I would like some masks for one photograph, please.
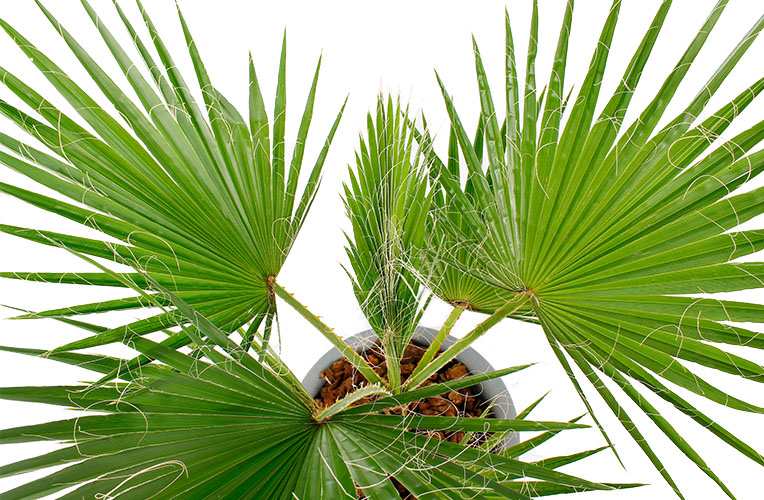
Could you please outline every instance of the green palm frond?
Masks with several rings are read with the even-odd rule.
[[[515,297],[517,290],[497,285],[496,281],[476,274],[487,257],[480,240],[474,238],[470,231],[483,223],[472,208],[462,210],[474,201],[474,179],[468,174],[463,194],[457,184],[459,175],[459,156],[456,135],[452,128],[449,140],[449,157],[445,164],[433,152],[433,140],[426,129],[418,136],[432,163],[433,182],[437,186],[445,186],[458,196],[446,196],[444,189],[434,189],[432,195],[432,213],[448,215],[444,217],[432,217],[428,220],[422,247],[422,255],[415,259],[419,276],[439,298],[459,309],[490,313],[494,312]],[[530,321],[534,320],[530,305],[525,306],[509,316]],[[474,152],[480,158],[482,151],[482,120],[474,144]],[[470,240],[470,245],[463,244],[464,240]],[[465,269],[475,270],[468,273]],[[445,168],[449,173],[442,172]]]
[[[46,148],[42,150],[0,133],[0,163],[72,200],[66,203],[8,184],[0,184],[0,191],[33,205],[95,229],[119,243],[4,225],[0,230],[16,236],[129,265],[148,274],[229,332],[251,321],[252,325],[241,346],[247,350],[253,333],[266,316],[269,325],[276,307],[267,281],[279,273],[314,198],[328,150],[342,114],[337,117],[301,191],[298,186],[315,98],[320,60],[310,89],[290,161],[285,154],[286,38],[282,49],[273,120],[268,117],[253,63],[250,57],[250,116],[248,122],[211,83],[182,14],[177,11],[194,70],[194,83],[186,82],[141,3],[137,2],[150,39],[149,45],[116,2],[115,7],[141,59],[133,61],[86,0],[83,5],[139,101],[132,100],[40,2],[39,7],[121,118],[114,118],[59,67],[4,20],[0,25],[79,116],[67,116],[54,103],[0,67],[0,81],[30,109],[29,113],[2,100],[0,112]],[[124,340],[129,333],[143,335],[174,326],[173,310],[169,311],[62,346],[57,350],[75,350]],[[122,281],[102,272],[89,274],[4,272],[3,277],[42,281],[127,287],[126,281],[141,289],[149,289],[140,273],[125,274]],[[127,298],[40,312],[37,317],[57,317],[146,307],[145,298]],[[173,335],[164,343],[175,349],[188,341],[185,335]],[[204,103],[198,103],[193,96],[200,90]],[[151,42],[159,60],[152,56]]]
[[[679,432],[649,401],[661,398],[750,459],[764,466],[763,456],[678,394],[685,391],[738,411],[764,413],[764,409],[726,393],[704,379],[695,364],[758,383],[764,382],[764,367],[724,348],[733,345],[737,354],[764,347],[760,334],[727,322],[762,322],[761,305],[696,297],[700,294],[762,288],[762,264],[735,261],[762,249],[762,230],[736,231],[737,226],[762,213],[763,188],[739,194],[734,192],[764,170],[764,152],[752,152],[764,137],[764,121],[728,140],[719,137],[764,88],[763,78],[704,120],[699,120],[712,97],[764,27],[764,18],[759,18],[690,104],[675,117],[666,116],[667,108],[728,2],[720,0],[663,85],[634,122],[626,127],[623,120],[672,3],[664,0],[612,96],[599,95],[622,2],[614,0],[584,80],[570,99],[564,96],[568,40],[573,14],[573,0],[568,0],[547,91],[539,97],[534,78],[539,9],[534,5],[524,85],[518,78],[509,15],[506,22],[506,106],[501,124],[476,44],[475,50],[482,128],[474,142],[466,132],[443,83],[439,80],[453,129],[448,161],[438,159],[426,131],[419,136],[430,158],[437,191],[421,270],[436,295],[452,303],[491,314],[519,293],[531,295],[529,307],[515,315],[541,324],[552,348],[587,406],[592,410],[582,389],[586,377],[667,481],[680,494],[665,467],[604,381],[613,381],[622,391],[618,396],[632,400],[680,450],[732,498],[732,494]],[[466,167],[466,179],[460,174],[456,142]],[[599,117],[594,114],[598,103],[606,101]],[[656,128],[661,119],[671,120],[662,128]]]
[[[389,97],[386,104],[383,97],[379,96],[375,116],[368,115],[366,140],[361,139],[360,154],[356,154],[356,170],[350,169],[350,182],[345,187],[345,206],[352,225],[352,235],[348,237],[347,253],[352,271],[351,277],[357,299],[371,326],[381,340],[387,356],[391,388],[395,391],[400,386],[399,359],[410,342],[427,302],[423,298],[423,288],[412,270],[412,249],[421,245],[430,201],[425,170],[419,149],[415,149],[414,133],[409,125],[408,110],[402,108]]]
[[[489,498],[527,498],[571,491],[603,490],[635,486],[594,483],[554,470],[597,451],[555,458],[539,464],[520,461],[510,453],[498,454],[431,439],[420,432],[443,429],[476,432],[542,432],[541,436],[583,426],[576,423],[539,422],[528,420],[526,411],[516,420],[385,415],[382,411],[395,405],[458,389],[523,369],[519,367],[427,387],[418,393],[350,408],[343,402],[321,412],[299,382],[267,347],[262,361],[248,353],[238,356],[228,354],[235,346],[226,333],[179,298],[157,286],[164,300],[174,305],[189,324],[182,330],[197,346],[190,355],[137,335],[130,344],[153,362],[132,371],[120,371],[123,381],[101,386],[84,385],[4,388],[0,393],[3,399],[60,405],[97,414],[3,430],[0,444],[23,443],[47,440],[63,442],[64,448],[0,467],[0,477],[40,470],[47,474],[2,494],[4,499],[26,499],[61,493],[58,498],[81,498],[101,495],[131,499],[263,498],[274,499],[356,498],[356,487],[372,500],[399,498],[392,477],[419,498],[467,499],[483,493]],[[96,374],[112,373],[125,360],[89,354],[63,352],[50,354],[49,359],[86,368]],[[7,351],[33,356],[44,353],[34,349],[2,348]],[[255,338],[256,349],[260,351],[262,338]]]

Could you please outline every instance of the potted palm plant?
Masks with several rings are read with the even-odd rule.
[[[307,177],[301,173],[317,90],[317,66],[289,162],[285,145],[286,41],[282,48],[272,119],[268,115],[252,58],[249,65],[249,116],[247,120],[212,84],[180,10],[178,15],[193,66],[193,84],[186,80],[141,2],[142,29],[115,3],[116,11],[140,58],[136,62],[85,0],[83,5],[136,97],[130,97],[41,3],[40,8],[119,116],[114,116],[5,20],[0,25],[78,115],[70,116],[12,73],[0,68],[3,84],[34,112],[2,101],[0,111],[27,139],[0,134],[0,163],[71,201],[0,183],[1,192],[101,232],[102,240],[3,224],[2,232],[69,251],[99,269],[91,273],[3,272],[4,278],[121,288],[128,297],[42,311],[21,311],[20,319],[53,318],[88,332],[83,339],[41,350],[3,346],[3,350],[85,367],[94,375],[81,385],[3,388],[4,399],[61,405],[87,411],[69,419],[2,430],[0,444],[54,440],[67,446],[1,467],[2,477],[42,469],[46,474],[3,493],[3,498],[144,498],[389,499],[409,495],[419,499],[521,498],[635,486],[586,480],[557,470],[612,446],[536,461],[521,460],[525,453],[564,430],[584,427],[579,423],[529,420],[537,401],[510,417],[421,415],[416,404],[520,371],[524,365],[440,380],[435,376],[495,325],[508,317],[539,324],[609,445],[610,440],[581,387],[588,380],[678,495],[682,495],[658,456],[604,380],[608,379],[731,498],[733,494],[640,390],[647,388],[745,456],[764,466],[762,455],[685,399],[675,386],[739,411],[762,413],[762,408],[731,396],[703,379],[697,365],[762,382],[764,368],[738,353],[763,347],[757,333],[725,322],[760,322],[759,307],[739,302],[699,299],[687,294],[761,287],[758,265],[732,261],[760,249],[760,231],[726,232],[761,212],[761,190],[726,196],[764,169],[764,155],[751,151],[762,139],[759,124],[704,157],[716,138],[764,87],[763,79],[700,124],[693,123],[764,26],[760,18],[689,107],[659,131],[655,127],[727,3],[722,0],[638,121],[621,131],[622,120],[672,2],[664,1],[616,89],[597,118],[595,111],[621,1],[614,1],[587,74],[574,99],[562,95],[574,1],[568,0],[548,89],[537,96],[535,66],[538,20],[535,1],[524,85],[518,79],[510,23],[506,19],[506,109],[499,120],[479,52],[474,46],[481,105],[477,133],[468,135],[441,81],[450,123],[448,155],[439,155],[425,120],[419,122],[395,100],[378,100],[343,196],[353,230],[348,235],[348,272],[359,304],[379,342],[386,369],[380,370],[282,286],[278,276],[315,197],[328,151],[342,116],[343,104]],[[330,403],[317,404],[273,347],[279,303],[295,310],[336,348],[364,382]],[[402,364],[431,295],[454,307],[411,370]],[[154,312],[148,318],[111,328],[84,321],[80,314],[143,309]],[[441,350],[459,316],[467,310],[488,315],[476,328]],[[79,352],[118,342],[132,348],[131,355],[118,357]],[[541,434],[497,447],[508,434],[527,431]],[[433,438],[440,431],[464,433],[456,442]],[[108,261],[129,266],[130,272],[115,271]]]
[[[341,109],[300,193],[298,183],[317,87],[317,67],[290,162],[285,153],[286,51],[283,47],[272,122],[268,117],[254,67],[250,59],[250,110],[248,122],[210,82],[183,16],[178,12],[204,106],[196,103],[193,87],[182,76],[151,19],[139,3],[150,41],[145,40],[117,3],[116,9],[150,76],[142,75],[93,8],[85,2],[86,10],[138,98],[133,102],[43,5],[39,6],[126,124],[111,116],[46,56],[5,21],[0,24],[88,125],[83,127],[11,73],[3,70],[4,85],[40,115],[39,119],[5,102],[1,111],[43,148],[3,135],[2,163],[73,201],[66,202],[6,184],[1,185],[5,193],[95,229],[120,243],[4,225],[4,232],[68,250],[100,269],[94,273],[3,275],[7,277],[124,288],[136,296],[25,314],[19,318],[56,318],[91,333],[83,339],[44,351],[9,347],[5,350],[87,367],[95,375],[84,385],[4,388],[5,399],[66,405],[98,414],[3,430],[3,444],[49,440],[69,442],[67,447],[2,467],[2,476],[43,469],[49,474],[3,493],[4,498],[35,498],[64,491],[64,496],[224,498],[338,498],[358,488],[371,499],[397,496],[393,480],[421,499],[445,489],[473,495],[476,490],[523,498],[528,487],[550,492],[614,488],[555,471],[568,457],[550,466],[519,461],[510,452],[498,462],[489,453],[452,443],[435,443],[426,435],[410,432],[448,429],[472,432],[544,431],[543,438],[581,424],[528,421],[525,414],[512,420],[383,414],[384,410],[466,387],[516,371],[516,367],[404,392],[392,376],[383,381],[343,340],[274,281],[312,203],[328,149],[342,114]],[[271,346],[277,296],[299,311],[351,361],[372,384],[325,408],[316,404]],[[158,312],[147,318],[111,329],[80,320],[78,315],[146,307]],[[75,352],[120,341],[136,351],[135,357],[120,358]],[[114,272],[102,259],[130,266],[133,272]],[[394,117],[398,131],[407,130],[399,112]],[[378,396],[372,404],[356,405],[367,396]],[[507,478],[538,478],[506,485]]]

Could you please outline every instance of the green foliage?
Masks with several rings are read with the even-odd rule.
[[[733,192],[764,170],[764,153],[750,151],[764,139],[764,121],[726,141],[718,138],[764,87],[763,78],[703,121],[697,118],[764,26],[764,18],[760,18],[688,106],[660,130],[656,127],[727,3],[721,0],[653,99],[633,124],[623,129],[625,114],[672,2],[663,2],[612,96],[599,96],[621,3],[614,0],[584,80],[571,100],[563,96],[568,40],[574,2],[568,1],[547,92],[539,97],[535,87],[535,62],[538,27],[537,7],[534,3],[524,89],[518,79],[509,16],[506,21],[506,107],[501,125],[476,44],[475,53],[480,102],[480,128],[474,142],[467,134],[443,83],[439,79],[452,127],[448,161],[437,158],[426,130],[420,134],[432,167],[431,175],[437,191],[421,270],[438,297],[461,306],[494,314],[512,295],[530,294],[529,309],[519,311],[526,319],[541,324],[549,342],[590,411],[582,386],[588,379],[670,485],[680,494],[665,467],[604,381],[610,378],[688,458],[732,497],[732,493],[674,427],[644,396],[645,391],[665,400],[751,460],[764,465],[762,456],[670,388],[669,383],[737,411],[764,413],[764,409],[727,394],[703,379],[695,364],[759,383],[764,382],[764,367],[724,348],[725,344],[747,350],[763,348],[759,334],[726,322],[761,322],[761,306],[693,296],[762,287],[761,263],[736,263],[736,259],[762,249],[761,231],[735,231],[735,227],[762,213],[763,188],[739,194]],[[594,114],[600,100],[607,99],[600,116]],[[466,168],[460,172],[456,142]]]
[[[83,5],[140,101],[132,101],[40,3],[40,7],[120,117],[113,117],[39,50],[3,20],[0,24],[80,117],[69,117],[11,73],[0,69],[3,83],[33,110],[34,115],[0,101],[0,112],[46,149],[0,134],[0,163],[72,200],[67,203],[7,184],[0,184],[4,193],[102,232],[103,240],[4,225],[1,231],[76,254],[100,271],[88,273],[3,272],[5,278],[123,288],[134,296],[38,312],[24,311],[18,319],[53,318],[89,332],[85,339],[46,351],[4,346],[0,350],[80,366],[93,374],[91,384],[2,388],[0,398],[57,405],[93,412],[71,419],[2,430],[0,444],[55,440],[65,447],[0,467],[0,477],[34,471],[45,473],[3,494],[4,499],[29,499],[54,494],[62,498],[224,498],[305,499],[354,497],[358,486],[372,500],[397,498],[393,478],[421,499],[516,498],[630,486],[595,483],[554,470],[578,458],[553,457],[548,465],[529,463],[512,456],[432,439],[431,431],[492,432],[497,436],[526,431],[552,433],[584,427],[578,423],[538,422],[527,419],[459,418],[395,414],[391,408],[519,371],[516,367],[396,394],[345,342],[275,281],[315,196],[327,152],[342,114],[341,109],[301,192],[298,187],[317,86],[317,68],[289,164],[285,150],[286,50],[282,48],[273,119],[268,117],[251,57],[249,123],[212,85],[182,14],[178,13],[197,83],[187,84],[142,5],[137,2],[159,62],[118,4],[114,4],[150,78],[146,79],[87,2]],[[350,214],[376,213],[377,218],[353,218],[357,239],[349,251],[363,308],[380,332],[390,330],[391,352],[401,352],[421,316],[421,285],[416,281],[405,250],[419,245],[427,215],[425,174],[405,112],[389,103],[386,111],[380,103],[376,124],[370,122],[368,146],[359,160],[360,173],[346,199]],[[269,344],[277,296],[296,309],[351,360],[374,385],[358,391],[327,408],[320,408]],[[109,329],[77,319],[80,315],[144,308],[159,309],[158,315]],[[73,352],[121,341],[140,355],[131,359]],[[133,267],[129,273],[113,272],[103,259]],[[383,290],[367,288],[369,276],[392,286]],[[358,404],[370,394],[382,398],[375,404]],[[160,342],[146,335],[161,331],[167,336]],[[203,106],[193,99],[201,91]]]
[[[505,107],[501,124],[477,44],[475,49],[480,105],[477,132],[468,134],[442,81],[438,78],[451,124],[447,160],[437,155],[425,121],[420,129],[398,102],[378,98],[343,196],[353,232],[348,237],[349,272],[360,307],[381,340],[388,358],[388,379],[383,379],[329,327],[275,281],[311,205],[344,104],[306,178],[300,179],[317,87],[317,66],[290,159],[285,146],[286,40],[282,48],[273,115],[270,119],[250,56],[249,121],[212,85],[184,18],[178,13],[196,82],[188,85],[141,3],[136,0],[150,39],[114,4],[141,60],[133,61],[86,0],[85,9],[138,99],[133,101],[41,3],[40,8],[118,115],[112,116],[36,47],[2,19],[0,25],[79,116],[70,116],[2,67],[0,80],[32,113],[0,100],[0,112],[28,136],[24,141],[0,133],[0,163],[71,200],[66,202],[3,183],[0,191],[101,232],[102,240],[0,224],[2,232],[75,253],[101,271],[88,273],[2,272],[4,278],[122,288],[133,296],[39,312],[21,311],[20,319],[51,318],[82,328],[88,338],[46,351],[1,346],[0,350],[81,366],[94,373],[90,385],[3,388],[1,398],[66,406],[100,413],[2,431],[0,444],[53,440],[67,444],[61,449],[1,467],[0,477],[43,469],[48,474],[2,494],[7,499],[37,498],[73,487],[60,498],[252,498],[275,499],[355,498],[358,487],[372,500],[398,498],[393,478],[420,499],[520,498],[634,486],[594,483],[555,470],[612,446],[526,463],[521,456],[565,430],[585,427],[577,422],[539,422],[528,418],[541,399],[512,419],[419,416],[395,408],[522,370],[525,365],[427,386],[428,378],[507,316],[539,324],[588,409],[584,377],[596,390],[678,495],[682,496],[660,460],[618,400],[630,399],[685,455],[732,497],[732,493],[651,401],[660,397],[749,459],[764,465],[762,455],[685,400],[673,386],[739,411],[764,413],[764,409],[728,394],[703,379],[696,365],[764,383],[764,368],[743,355],[764,345],[759,333],[729,323],[763,323],[762,306],[694,295],[762,287],[761,264],[735,261],[762,248],[764,231],[733,231],[763,211],[764,187],[741,194],[733,192],[764,170],[764,152],[752,152],[764,139],[764,121],[724,142],[718,138],[764,88],[764,78],[700,123],[697,118],[764,26],[761,17],[692,102],[676,117],[665,116],[668,106],[728,2],[719,3],[640,118],[624,129],[624,117],[672,3],[664,0],[614,93],[595,117],[621,3],[614,1],[587,73],[574,98],[563,96],[573,0],[568,0],[547,91],[536,93],[538,6],[534,4],[524,82],[519,79],[508,15],[506,20]],[[298,312],[348,358],[371,384],[326,408],[318,406],[270,345],[278,297]],[[415,372],[402,384],[399,360],[426,308],[428,290],[454,307]],[[84,322],[79,315],[143,308],[161,311],[151,317],[112,329]],[[465,309],[489,315],[442,354],[439,348]],[[435,430],[493,433],[478,448],[432,439]],[[132,360],[73,351],[122,341],[140,354]],[[509,433],[530,431],[538,434],[505,448],[496,448]],[[130,265],[132,272],[115,273],[102,260]],[[167,336],[159,342],[146,336],[157,331]]]
[[[347,253],[352,270],[351,276],[356,296],[365,316],[381,341],[387,356],[391,387],[396,391],[400,385],[399,361],[404,349],[409,343],[419,322],[426,303],[422,296],[423,288],[412,269],[412,250],[421,245],[430,200],[427,192],[426,173],[419,150],[415,150],[414,136],[407,111],[389,97],[386,109],[383,97],[379,96],[375,116],[368,114],[366,140],[361,139],[360,152],[356,154],[356,170],[350,169],[350,182],[345,187],[345,204],[352,226],[352,236],[348,237]]]
[[[271,352],[261,361],[247,353],[237,356],[236,345],[222,331],[172,293],[161,291],[165,300],[174,305],[190,324],[183,331],[197,346],[189,355],[137,335],[132,338],[131,346],[154,362],[132,371],[120,371],[121,381],[104,385],[89,385],[4,388],[0,396],[6,399],[67,406],[100,414],[3,430],[0,444],[55,440],[68,446],[39,456],[0,467],[0,477],[59,466],[66,466],[2,494],[7,499],[37,498],[75,486],[59,498],[79,498],[96,495],[140,499],[151,497],[187,499],[218,497],[280,499],[343,498],[361,488],[370,499],[388,499],[398,497],[390,478],[394,478],[420,498],[467,499],[481,490],[498,498],[529,498],[529,491],[544,494],[630,486],[593,483],[553,470],[567,463],[562,457],[552,465],[527,463],[515,458],[435,440],[413,432],[438,430],[505,433],[511,431],[555,432],[583,427],[579,424],[479,418],[424,417],[381,414],[390,404],[349,407],[345,400],[319,412],[303,387]],[[124,360],[92,355],[67,352],[49,355],[58,362],[75,364],[101,374],[114,372]],[[525,368],[520,367],[426,388],[427,394],[436,395]],[[41,355],[41,350],[3,348],[20,354]],[[381,392],[378,386],[360,390],[358,397]],[[529,476],[540,481],[522,481]],[[441,495],[441,487],[451,491]]]
[[[70,204],[2,183],[0,190],[43,209],[68,218],[119,240],[120,244],[5,225],[0,230],[21,237],[129,265],[148,274],[229,332],[254,319],[253,326],[276,312],[267,281],[279,273],[315,195],[326,155],[340,118],[341,110],[302,190],[297,189],[316,92],[318,68],[309,93],[292,158],[287,168],[284,150],[286,39],[282,48],[272,133],[252,61],[250,65],[250,117],[249,124],[211,83],[182,14],[178,13],[195,72],[195,84],[186,83],[141,3],[137,2],[160,62],[157,62],[119,5],[114,4],[142,59],[133,62],[87,1],[82,3],[140,101],[134,103],[76,40],[40,3],[41,9],[100,90],[121,115],[116,120],[61,69],[5,21],[0,25],[93,131],[93,134],[9,72],[0,68],[0,76],[5,86],[38,114],[41,120],[5,102],[0,102],[0,112],[47,148],[45,152],[0,133],[0,162],[72,200]],[[172,322],[167,312],[59,348],[67,351],[121,341],[127,331],[143,335],[166,328]],[[63,316],[145,307],[141,299],[125,299],[37,313],[41,316]],[[130,286],[107,275],[78,276],[5,273],[4,277],[124,287]],[[136,287],[148,289],[140,275],[125,275]],[[150,82],[137,69],[141,64],[149,71]],[[203,107],[192,96],[201,88]]]

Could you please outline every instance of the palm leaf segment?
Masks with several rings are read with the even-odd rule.
[[[199,346],[190,355],[136,335],[132,345],[152,362],[131,371],[121,371],[123,382],[98,386],[89,385],[3,388],[3,399],[62,405],[101,414],[3,430],[0,444],[55,440],[67,445],[55,451],[0,467],[0,477],[43,469],[48,474],[3,493],[3,499],[32,499],[55,493],[64,499],[100,496],[141,500],[148,498],[179,499],[218,498],[277,499],[356,498],[356,487],[372,500],[399,498],[391,477],[422,499],[515,498],[520,499],[569,492],[632,486],[594,483],[554,470],[602,450],[552,458],[534,464],[517,458],[563,430],[584,427],[576,423],[537,422],[526,419],[535,403],[514,420],[383,415],[382,410],[519,371],[520,367],[470,377],[393,397],[380,387],[369,387],[359,397],[373,392],[382,396],[377,402],[350,408],[342,402],[319,413],[307,392],[258,334],[253,341],[264,354],[261,361],[249,354],[229,356],[236,346],[226,334],[180,299],[158,286],[163,298],[174,305],[190,324],[182,331]],[[478,432],[543,431],[538,435],[498,454],[437,440],[405,429]],[[94,355],[64,352],[50,354],[50,359],[87,368],[97,374],[113,373],[125,360]],[[42,350],[3,348],[20,354],[41,355]]]
[[[764,27],[764,17],[758,20],[686,109],[659,130],[656,126],[728,2],[720,1],[656,95],[633,124],[624,129],[624,116],[672,2],[664,0],[617,87],[599,116],[594,115],[621,2],[614,0],[585,78],[574,99],[563,96],[568,41],[573,13],[573,0],[568,1],[547,91],[538,96],[534,77],[539,10],[534,6],[524,88],[518,79],[509,16],[506,23],[506,108],[500,124],[477,46],[475,50],[481,109],[477,139],[471,141],[442,82],[443,94],[452,125],[449,161],[436,158],[426,131],[421,136],[428,148],[439,193],[421,268],[436,294],[457,306],[490,312],[520,292],[532,295],[529,309],[518,314],[542,325],[551,346],[587,405],[577,366],[675,490],[673,480],[604,381],[612,380],[666,435],[689,458],[732,497],[732,493],[650,402],[657,395],[750,459],[764,466],[763,456],[692,405],[672,387],[740,411],[763,413],[764,409],[723,392],[705,380],[692,366],[699,365],[755,382],[764,382],[764,367],[722,348],[726,345],[760,350],[764,344],[759,334],[726,322],[764,322],[761,305],[695,297],[691,295],[762,288],[762,264],[734,262],[762,248],[764,232],[734,230],[738,225],[762,213],[763,188],[739,194],[733,192],[764,170],[764,152],[750,152],[764,137],[764,121],[728,140],[719,137],[764,88],[763,78],[706,119],[698,121],[711,98]],[[459,177],[459,151],[467,167],[466,183]]]
[[[345,187],[345,204],[352,226],[352,235],[348,236],[347,252],[352,271],[352,279],[356,296],[365,316],[381,341],[386,354],[391,387],[395,390],[400,386],[398,361],[411,340],[426,304],[422,296],[424,290],[411,266],[411,249],[421,245],[429,204],[426,172],[419,149],[415,149],[414,133],[408,119],[408,110],[400,108],[400,102],[393,103],[391,96],[386,103],[380,95],[375,116],[369,115],[367,121],[367,138],[360,143],[360,153],[356,155],[356,169],[350,169],[350,182]]]
[[[178,13],[197,79],[194,84],[186,83],[141,3],[137,2],[159,61],[118,4],[114,4],[136,48],[139,62],[134,62],[87,2],[82,3],[138,98],[138,103],[127,96],[41,3],[41,9],[122,119],[118,120],[92,98],[60,68],[2,19],[0,25],[79,115],[86,125],[60,111],[54,104],[1,67],[0,80],[32,111],[32,115],[2,100],[0,111],[45,148],[40,149],[0,133],[0,162],[73,201],[64,203],[5,183],[0,190],[36,206],[95,229],[120,242],[116,243],[5,225],[0,229],[13,235],[129,265],[148,274],[229,332],[254,318],[252,331],[276,310],[266,280],[277,275],[313,201],[327,151],[338,124],[341,110],[300,194],[297,188],[317,85],[318,67],[309,94],[290,163],[285,157],[285,43],[282,52],[272,130],[250,57],[250,115],[248,123],[211,83],[182,14]],[[62,283],[73,283],[149,289],[140,273],[124,274],[120,280],[103,273],[86,274],[5,272],[3,277]],[[175,324],[170,311],[61,347],[65,350],[96,346],[160,330]],[[37,314],[57,317],[148,306],[145,296],[69,307]],[[167,340],[174,348],[188,341],[183,334]],[[204,105],[197,104],[194,95],[200,88]]]

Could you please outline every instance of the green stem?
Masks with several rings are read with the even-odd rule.
[[[443,325],[433,340],[410,377],[416,377],[435,357],[439,351],[442,344],[465,309],[457,306],[453,308]]]
[[[269,343],[272,332],[273,321],[275,313],[269,312],[266,316],[265,327],[259,354],[259,361],[262,363],[265,355],[269,346]]]
[[[272,281],[273,292],[299,313],[334,345],[348,361],[372,384],[380,384],[386,386],[389,385],[379,377],[362,357],[354,350],[347,345],[331,328],[326,325],[316,316],[311,312],[275,281]]]
[[[401,379],[400,362],[401,354],[398,347],[393,339],[394,335],[392,331],[388,330],[384,332],[383,341],[383,346],[386,357],[387,365],[387,373],[390,390],[394,394],[399,394],[401,390]]]
[[[422,370],[417,376],[409,378],[404,386],[405,391],[415,389],[449,362],[466,349],[492,327],[507,316],[512,314],[522,307],[530,298],[530,294],[523,292],[519,292],[508,302],[492,314],[484,321],[478,325],[471,331],[433,361]]]
[[[383,395],[390,396],[390,392],[385,388],[373,385],[361,388],[350,393],[343,398],[337,401],[332,405],[322,410],[315,415],[314,419],[318,422],[324,421],[341,412],[362,399],[378,395]]]

